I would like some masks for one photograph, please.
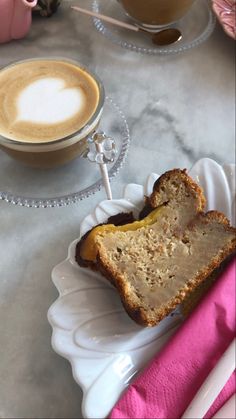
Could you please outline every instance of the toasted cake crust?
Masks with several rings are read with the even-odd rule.
[[[125,232],[114,231],[95,237],[94,242],[97,252],[95,266],[117,289],[123,304],[130,317],[140,324],[146,326],[154,326],[180,304],[186,301],[189,297],[221,264],[236,251],[236,229],[231,226],[225,215],[217,211],[204,212],[206,201],[202,189],[187,175],[186,170],[175,169],[165,173],[155,182],[152,194],[146,200],[146,204],[140,215],[140,219],[145,219],[146,215],[156,208],[165,207],[153,225],[145,226],[133,232],[129,231]],[[77,247],[78,253],[82,242],[86,246],[86,239],[82,238]],[[79,265],[81,257],[76,256]],[[182,275],[180,267],[184,266]],[[196,263],[196,268],[192,265]]]
[[[167,185],[172,185],[176,182],[178,184],[182,182],[186,187],[190,194],[195,197],[198,202],[198,206],[196,210],[197,212],[204,211],[206,203],[206,200],[201,187],[194,182],[192,178],[187,175],[187,170],[175,169],[166,172],[157,179],[153,187],[153,191],[148,200],[151,207],[154,208],[166,201],[170,200],[170,195],[167,195]]]

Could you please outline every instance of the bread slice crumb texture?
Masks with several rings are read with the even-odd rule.
[[[227,250],[230,241],[234,239],[235,235],[225,230],[225,226],[215,221],[208,224],[208,217],[200,216],[194,225],[189,226],[181,230],[177,223],[173,226],[172,217],[168,217],[168,209],[165,216],[155,222],[152,226],[135,231],[109,233],[98,241],[100,258],[105,262],[107,268],[118,277],[122,277],[125,284],[129,284],[129,290],[139,298],[139,304],[147,311],[159,308],[176,295],[181,289],[183,295],[196,280],[196,276],[202,276],[206,270],[212,269],[212,265],[220,259]]]
[[[223,214],[216,211],[204,212],[206,201],[202,190],[187,174],[185,170],[175,169],[161,176],[154,185],[152,194],[146,201],[146,209],[153,210],[140,221],[120,227],[109,225],[94,228],[89,234],[78,243],[76,260],[100,271],[117,289],[127,313],[137,322],[146,326],[154,326],[165,316],[196,292],[199,286],[220,266],[222,262],[234,253],[236,248],[236,229],[230,226],[229,222]]]

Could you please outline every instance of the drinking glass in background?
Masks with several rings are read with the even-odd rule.
[[[139,26],[145,29],[153,30],[166,27],[176,22],[183,17],[189,11],[193,4],[195,0],[144,0],[118,0],[124,9],[127,15]]]

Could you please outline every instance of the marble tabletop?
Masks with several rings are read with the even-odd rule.
[[[103,81],[108,94],[114,98],[126,116],[130,128],[131,142],[129,153],[124,166],[112,183],[112,190],[115,198],[120,198],[124,185],[128,182],[143,183],[150,172],[161,173],[173,167],[188,168],[201,157],[211,157],[219,163],[235,163],[234,117],[235,111],[234,42],[217,26],[209,39],[198,47],[181,54],[167,57],[149,56],[129,51],[115,45],[96,31],[90,18],[78,16],[70,10],[65,0],[60,9],[52,18],[34,18],[30,33],[25,39],[0,46],[0,66],[20,59],[44,56],[60,56],[75,59],[93,68]],[[61,208],[35,209],[16,206],[0,201],[0,320],[0,418],[81,418],[82,391],[74,381],[69,363],[54,352],[51,347],[51,329],[47,320],[47,310],[58,295],[50,277],[52,268],[66,257],[69,243],[78,236],[80,221],[106,196],[103,189],[94,195],[73,205]],[[92,5],[90,1],[81,0],[80,5],[88,7]]]

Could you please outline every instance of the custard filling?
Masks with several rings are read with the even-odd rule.
[[[81,258],[88,261],[95,262],[96,260],[98,250],[96,244],[98,237],[102,237],[108,233],[113,232],[122,231],[120,232],[135,231],[144,227],[149,226],[155,223],[159,215],[162,211],[165,205],[162,205],[157,208],[153,210],[150,214],[143,219],[139,221],[135,221],[121,226],[116,226],[113,224],[107,224],[95,227],[91,231],[83,242],[80,249],[80,254]]]

